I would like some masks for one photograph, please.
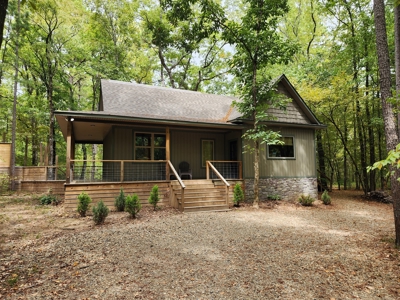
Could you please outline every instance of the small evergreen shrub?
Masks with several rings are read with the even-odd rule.
[[[277,194],[272,194],[274,195],[269,195],[267,198],[270,200],[275,200],[273,201],[281,200],[281,197]]]
[[[135,194],[126,197],[125,207],[125,211],[129,213],[132,218],[136,218],[136,216],[139,212],[141,209],[141,203],[137,195]]]
[[[39,201],[40,199],[40,204],[43,205],[49,205],[53,203],[53,202],[57,202],[56,196],[55,196],[51,194],[47,195],[45,195],[40,198]]]
[[[41,205],[50,205],[50,204],[54,205],[58,205],[61,201],[57,196],[52,194],[52,190],[50,188],[49,191],[47,195],[42,196],[39,200]]]
[[[244,194],[240,184],[238,182],[234,187],[234,191],[233,200],[234,206],[239,206],[240,204],[244,199]]]
[[[97,205],[92,208],[93,218],[94,221],[96,225],[103,224],[105,220],[108,215],[109,211],[108,207],[106,206],[102,200],[100,200],[100,201]]]
[[[327,190],[325,190],[322,195],[321,197],[322,201],[325,205],[330,205],[331,203],[331,198],[328,193]]]
[[[77,210],[81,217],[85,217],[86,216],[86,212],[88,211],[90,203],[91,203],[91,198],[86,193],[82,192],[78,197],[78,206]]]
[[[154,210],[156,210],[157,206],[157,204],[160,200],[158,191],[158,187],[159,186],[155,185],[153,187],[149,198],[148,201],[151,205],[153,205]]]
[[[116,197],[115,202],[115,206],[118,212],[119,211],[124,211],[126,198],[124,194],[124,192],[122,188],[121,187],[119,195]]]
[[[301,195],[298,200],[301,205],[304,206],[312,206],[312,205],[315,200],[315,199],[308,195]]]

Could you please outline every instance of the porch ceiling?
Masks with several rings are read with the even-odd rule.
[[[105,137],[110,130],[113,124],[107,123],[103,123],[97,120],[88,120],[76,119],[72,117],[72,126],[74,134],[74,138],[76,143],[89,143],[93,144],[102,143]],[[57,115],[56,118],[59,124],[64,137],[66,140],[67,134],[68,116]]]
[[[75,143],[84,143],[101,144],[113,125],[118,125],[131,126],[134,124],[139,125],[166,126],[184,129],[193,128],[193,129],[208,128],[216,130],[241,130],[242,126],[233,124],[215,124],[195,122],[188,122],[139,118],[125,117],[114,115],[102,115],[101,112],[88,112],[62,111],[57,111],[55,114],[61,130],[65,139],[67,138],[67,130],[68,120],[71,120],[74,136]]]

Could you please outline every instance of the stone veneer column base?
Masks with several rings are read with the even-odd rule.
[[[265,178],[259,180],[259,200],[267,200],[268,196],[273,196],[277,195],[280,196],[281,200],[297,200],[301,194],[308,195],[316,199],[318,198],[317,178]],[[244,179],[245,187],[245,197],[246,201],[251,202],[254,197],[254,179]]]

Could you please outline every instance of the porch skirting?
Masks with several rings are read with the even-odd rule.
[[[259,196],[260,200],[267,200],[268,196],[273,196],[278,195],[283,200],[297,200],[301,194],[305,194],[317,199],[318,197],[317,182],[317,178],[264,178],[259,180]],[[254,196],[254,179],[245,179],[245,193],[246,201],[252,202]]]

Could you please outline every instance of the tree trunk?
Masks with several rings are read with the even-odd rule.
[[[19,61],[19,25],[20,19],[19,21],[20,11],[20,0],[18,0],[17,24],[16,34],[15,53],[15,62],[14,85],[13,105],[12,116],[12,132],[11,155],[10,169],[11,185],[11,190],[15,192],[16,186],[15,170],[16,158],[16,130],[17,126],[16,122],[17,114],[16,112],[17,108],[17,93],[18,83]],[[2,35],[2,30],[1,33]]]
[[[348,168],[348,155],[346,149],[346,147],[348,139],[348,127],[346,115],[347,111],[347,105],[344,110],[344,135],[343,142],[344,146],[343,157],[344,160],[343,161],[344,172],[343,177],[343,189],[346,190],[347,190],[349,186],[348,173],[349,175]]]
[[[9,0],[0,0],[0,47],[1,49],[3,38],[3,36],[4,26],[6,18],[8,5]],[[19,6],[19,1],[18,4]]]
[[[325,154],[323,146],[322,138],[322,134],[320,130],[317,130],[316,134],[317,142],[317,147],[318,161],[320,173],[320,177],[321,191],[328,190],[328,189],[325,163]]]
[[[83,162],[84,160],[80,176],[81,181],[82,180],[84,180],[87,166],[87,153],[86,144],[82,144],[81,147],[82,147],[83,157]]]
[[[395,25],[394,28],[395,34],[394,32],[395,38],[395,67],[396,89],[396,93],[397,103],[399,103],[400,93],[400,27],[399,29],[400,23],[400,6],[395,4],[397,3],[395,1],[394,14],[394,21]],[[397,113],[397,118],[398,134],[400,137],[400,112]],[[399,105],[397,105],[397,109],[400,109]]]
[[[255,208],[259,208],[259,158],[260,144],[258,140],[257,140],[253,143],[255,143],[254,152],[254,198],[253,207]]]
[[[390,63],[386,29],[385,11],[384,0],[374,0],[373,11],[374,9],[375,30],[379,72],[380,80],[380,87],[382,106],[383,117],[385,126],[386,145],[387,151],[394,149],[398,143],[398,137],[396,127],[396,119],[394,115],[392,104],[388,100],[392,97],[391,88]],[[400,170],[396,168],[394,176],[391,176],[391,186],[393,202],[396,236],[396,245],[400,247],[400,185],[397,179],[400,175]]]

